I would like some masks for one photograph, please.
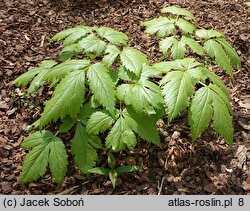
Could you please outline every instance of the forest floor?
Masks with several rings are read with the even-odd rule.
[[[243,0],[119,0],[103,0],[73,1],[66,3],[59,0],[0,0],[0,7],[0,194],[250,194],[250,74],[250,12],[243,4]],[[61,30],[83,23],[87,25],[108,26],[126,33],[130,37],[129,44],[147,54],[152,63],[159,57],[155,40],[143,34],[142,22],[151,19],[160,15],[159,11],[162,7],[172,5],[186,8],[194,14],[198,21],[197,26],[221,31],[237,51],[242,61],[242,67],[240,71],[235,70],[235,83],[223,73],[219,73],[226,83],[230,92],[233,109],[234,129],[234,143],[231,148],[209,128],[194,145],[192,142],[185,115],[175,120],[171,125],[167,125],[164,119],[157,125],[162,138],[163,149],[142,142],[133,150],[128,150],[118,155],[118,161],[130,165],[139,165],[143,167],[140,172],[130,173],[118,178],[116,190],[112,189],[111,183],[106,177],[93,175],[89,176],[81,175],[75,166],[71,164],[66,177],[61,187],[57,187],[49,174],[37,181],[21,187],[18,181],[24,157],[28,151],[21,148],[20,144],[28,134],[24,131],[32,122],[38,118],[41,108],[31,108],[32,104],[28,99],[23,98],[23,90],[14,86],[12,82],[15,78],[44,60],[56,57],[60,49],[59,45],[49,45],[50,38]],[[44,99],[40,98],[41,107]]]

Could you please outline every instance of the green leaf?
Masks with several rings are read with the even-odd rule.
[[[45,76],[49,70],[48,69],[44,69],[40,71],[35,77],[31,83],[28,89],[27,93],[30,94],[33,92],[37,91],[39,87],[45,83]]]
[[[196,21],[195,16],[194,18],[193,14],[186,10],[181,8],[178,8],[174,6],[168,6],[170,7],[166,7],[162,9],[161,8],[161,13],[169,13],[179,16],[185,16],[190,18],[195,21]]]
[[[233,141],[233,136],[232,117],[230,114],[231,106],[230,108],[229,102],[225,94],[215,85],[209,85],[198,90],[195,95],[192,101],[189,114],[189,124],[191,125],[191,129],[193,141],[195,141],[204,130],[209,124],[211,120],[213,113],[213,125],[215,130],[218,134],[223,136],[226,141],[231,145]]]
[[[92,173],[106,176],[109,176],[109,170],[103,167],[97,167],[95,168],[90,169],[89,168],[88,173]]]
[[[134,134],[130,128],[127,124],[125,119],[121,116],[121,117],[117,119],[114,125],[106,138],[106,145],[108,148],[112,147],[112,149],[114,152],[118,152],[123,150],[127,147],[126,146],[130,147],[134,147],[136,144],[136,138]]]
[[[115,188],[117,179],[117,175],[118,177],[116,170],[110,170],[109,173],[109,177],[112,183],[113,188]]]
[[[149,34],[151,35],[156,34],[157,37],[166,37],[173,33],[174,28],[175,30],[174,22],[166,17],[160,17],[149,21],[144,22],[144,26],[146,27],[145,33]]]
[[[171,61],[172,62],[167,61],[169,62],[159,62],[154,64],[153,67],[154,68],[160,72],[163,73],[168,73],[172,68],[176,66],[176,64],[175,64]]]
[[[226,104],[221,97],[217,93],[213,92],[212,94],[213,102],[214,113],[213,120],[213,125],[216,132],[220,135],[224,137],[228,144],[232,145],[233,143],[233,132],[232,121],[232,117],[230,114]]]
[[[144,79],[147,80],[150,78],[153,78],[158,76],[161,75],[162,72],[155,68],[155,67],[148,65],[144,65],[143,68],[141,75],[140,80]]]
[[[118,70],[119,72],[118,71],[118,76],[121,80],[128,81],[132,81],[136,80],[137,81],[139,77],[139,76],[136,75],[132,72],[131,72],[124,67],[125,66],[120,66]]]
[[[173,37],[168,37],[160,41],[159,46],[161,51],[164,55],[168,54],[169,51],[174,43],[176,39]]]
[[[160,139],[157,129],[156,125],[156,121],[159,119],[156,119],[152,116],[147,116],[144,114],[135,112],[132,108],[128,107],[127,108],[127,109],[123,111],[123,116],[125,120],[127,125],[134,131],[143,139],[150,143],[152,143],[160,147],[161,146]]]
[[[165,61],[165,65],[168,67],[168,71],[173,70],[178,70],[185,71],[189,73],[192,79],[194,85],[195,84],[199,81],[205,81],[207,77],[206,72],[208,71],[202,64],[198,62],[193,58],[185,58],[183,59],[179,59],[174,61],[166,62]],[[160,82],[163,83],[164,83],[165,78]]]
[[[204,48],[208,54],[211,58],[215,58],[216,62],[222,69],[226,71],[228,75],[230,75],[233,79],[233,74],[231,64],[230,66],[230,62],[224,50],[221,45],[217,42],[213,40],[207,40],[204,44]]]
[[[115,120],[111,117],[109,113],[104,111],[97,111],[91,115],[90,118],[87,123],[86,129],[89,134],[93,134],[96,135],[105,131],[113,124]]]
[[[195,26],[193,24],[186,20],[182,18],[178,18],[177,22],[176,23],[177,26],[186,33],[193,33],[195,30]]]
[[[64,39],[66,38],[64,45],[71,44],[75,42],[82,37],[86,36],[86,35],[92,31],[92,29],[91,28],[87,26],[79,25],[80,26],[76,26],[76,27],[64,30],[56,34],[51,40],[51,42],[59,41]]]
[[[79,46],[78,44],[70,44],[72,45],[65,46],[61,52],[60,52],[59,56],[59,60],[62,62],[64,62],[70,59],[74,56],[82,52],[82,50]]]
[[[26,183],[31,182],[38,179],[44,175],[46,171],[48,164],[49,149],[47,146],[47,144],[43,143],[34,148],[28,155],[26,155],[22,169],[22,171],[20,177],[20,184],[24,185]]]
[[[165,102],[167,106],[168,110],[168,121],[169,123],[183,111],[188,105],[189,98],[192,94],[192,91],[194,87],[191,76],[188,72],[178,71],[174,71],[169,73],[162,79],[161,83],[163,84],[163,88],[162,92],[164,96]]]
[[[225,37],[223,36],[224,35],[219,32],[215,30],[211,30],[201,29],[200,30],[196,30],[196,36],[199,36],[197,37],[202,38],[206,40],[213,38]]]
[[[82,69],[78,71],[72,72],[65,77],[57,86],[53,95],[51,99],[45,102],[45,107],[43,112],[41,115],[40,123],[40,127],[42,127],[46,125],[52,121],[57,121],[60,117],[62,120],[65,116],[69,115],[73,118],[76,117],[77,113],[79,113],[80,107],[84,100],[85,88],[85,73]]]
[[[67,171],[67,156],[65,146],[60,138],[56,137],[55,136],[51,142],[50,141],[49,147],[50,151],[49,156],[49,165],[52,176],[55,178],[56,183],[61,184]]]
[[[89,103],[84,104],[79,113],[79,117],[81,121],[81,122],[83,125],[87,125],[87,123],[92,113],[93,113],[97,110],[94,108],[93,109],[91,102],[87,102]]]
[[[115,30],[111,28],[105,27],[99,27],[101,28],[97,28],[96,31],[97,32],[100,37],[101,35],[101,37],[106,39],[114,45],[126,45],[128,40],[128,39],[127,35],[121,32]]]
[[[131,172],[137,171],[141,170],[141,167],[139,166],[121,166],[115,169],[118,175]]]
[[[85,38],[81,39],[78,44],[79,44],[80,47],[83,48],[86,53],[91,53],[99,55],[103,53],[105,53],[104,52],[106,48],[106,43],[99,38],[95,35],[91,34],[92,35],[89,35]]]
[[[60,80],[69,74],[69,73],[80,70],[81,69],[85,69],[90,66],[90,61],[86,59],[76,59],[72,60],[66,61],[51,68],[45,76],[45,79],[53,82],[59,79]]]
[[[33,148],[39,145],[44,143],[44,142],[48,141],[55,135],[51,133],[52,132],[45,130],[41,130],[43,131],[38,131],[30,135],[25,139],[24,140],[21,145],[21,147],[26,148]]]
[[[182,42],[189,46],[192,50],[193,51],[199,55],[203,56],[202,55],[204,54],[204,50],[202,46],[195,40],[186,36],[183,36],[181,40],[182,40]]]
[[[108,154],[108,164],[111,169],[115,169],[114,168],[116,164],[116,160],[114,156],[110,151]]]
[[[214,73],[210,71],[207,71],[206,74],[210,79],[213,83],[214,84],[220,88],[228,97],[229,95],[229,93],[227,88],[223,81],[221,80],[219,76],[218,76]]]
[[[194,142],[206,128],[208,127],[212,117],[212,113],[213,111],[211,103],[212,103],[212,96],[208,87],[202,87],[196,92],[191,104],[191,106],[189,112],[189,124],[191,127],[192,138]]]
[[[185,45],[186,44],[181,41],[175,40],[174,40],[171,52],[171,55],[175,61],[175,59],[180,59],[184,57],[186,50]]]
[[[143,80],[145,81],[140,81],[134,84],[124,84],[120,85],[117,89],[117,94],[119,99],[125,101],[126,105],[132,105],[132,106],[137,112],[141,112],[144,111],[149,114],[154,114],[163,107],[163,99],[161,95],[160,90],[155,84],[147,80]]]
[[[220,43],[223,47],[224,48],[227,55],[233,67],[235,67],[239,69],[241,68],[241,62],[239,56],[238,57],[237,53],[227,41],[223,38],[217,38],[216,41]]]
[[[33,148],[31,152],[25,157],[24,164],[22,170],[20,179],[20,183],[23,184],[36,180],[45,174],[48,165],[49,163],[50,170],[57,183],[61,184],[66,173],[67,167],[67,157],[65,147],[61,139],[57,137],[49,131],[44,130],[35,133],[31,135],[23,142],[22,146],[25,147]]]
[[[59,131],[63,133],[65,133],[69,131],[74,125],[76,123],[76,119],[72,119],[70,116],[66,116],[63,120],[62,118],[62,124],[60,126]]]
[[[109,67],[112,65],[120,53],[120,51],[116,46],[112,45],[108,45],[105,52],[106,55],[104,56],[102,61]]]
[[[95,166],[96,161],[98,157],[97,158],[97,153],[93,146],[89,143],[91,143],[90,139],[92,138],[87,134],[85,127],[80,123],[78,123],[77,126],[75,134],[73,140],[72,139],[71,151],[74,157],[75,162],[80,169],[83,173],[87,173],[89,169],[93,168],[93,166]]]
[[[82,38],[86,36],[87,34],[91,32],[91,28],[87,27],[82,27],[84,28],[79,28],[79,30],[77,32],[73,33],[72,33],[68,36],[65,38],[63,45],[64,43],[64,46],[66,46],[76,43]]]
[[[112,114],[113,114],[115,105],[115,93],[114,88],[115,86],[110,75],[108,74],[108,70],[104,64],[100,63],[96,63],[96,64],[91,65],[87,72],[87,75],[90,87],[96,99]]]
[[[148,64],[148,61],[146,55],[139,51],[130,47],[124,47],[124,48],[120,55],[121,61],[123,66],[127,68],[130,71],[137,75],[139,75],[140,74],[142,70],[143,64]]]
[[[90,139],[89,140],[89,144],[95,148],[98,149],[103,149],[103,147],[102,140],[97,136],[93,135],[89,135]]]
[[[53,60],[46,60],[48,61],[43,61],[39,66],[31,69],[24,73],[14,80],[14,84],[18,85],[18,86],[22,87],[26,86],[29,82],[31,82],[34,77],[37,76],[38,76],[35,81],[34,81],[32,86],[33,86],[34,88],[35,84],[39,84],[39,81],[41,81],[41,80],[37,80],[43,76],[44,72],[45,72],[49,69],[55,65],[56,65],[56,62]],[[33,89],[31,88],[30,88],[31,90]]]
[[[213,84],[210,84],[209,87],[214,92],[220,97],[223,102],[227,107],[228,111],[232,114],[232,110],[228,97],[228,95],[227,95],[217,86]]]

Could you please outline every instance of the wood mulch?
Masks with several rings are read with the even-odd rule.
[[[194,0],[86,0],[82,1],[38,0],[0,0],[0,7],[0,194],[250,194],[250,68],[250,12],[243,4],[244,0]],[[56,186],[49,173],[38,181],[21,187],[18,182],[21,168],[24,157],[28,151],[20,148],[20,144],[28,134],[24,130],[38,117],[44,99],[42,98],[37,102],[30,101],[23,95],[24,91],[14,86],[12,82],[16,77],[46,59],[56,58],[60,48],[59,44],[49,45],[50,38],[56,33],[63,29],[83,23],[87,25],[108,26],[126,33],[129,37],[130,45],[146,53],[152,62],[159,58],[156,43],[154,39],[143,34],[142,22],[158,16],[161,8],[169,5],[173,5],[189,9],[197,18],[199,27],[221,30],[240,55],[243,67],[240,71],[235,71],[235,83],[223,73],[218,72],[226,83],[230,91],[234,115],[234,144],[231,149],[209,128],[195,144],[191,144],[190,132],[187,124],[185,115],[175,120],[171,125],[167,125],[165,119],[159,121],[158,126],[162,138],[163,148],[161,149],[141,142],[134,150],[128,150],[116,155],[119,164],[137,165],[143,166],[140,172],[123,175],[118,179],[116,189],[112,190],[111,182],[106,177],[81,175],[74,165],[70,165],[66,178],[60,187]],[[34,106],[35,102],[38,106]]]

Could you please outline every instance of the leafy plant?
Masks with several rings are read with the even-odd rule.
[[[159,48],[163,55],[160,61],[152,66],[162,73],[163,77],[160,82],[160,86],[163,94],[167,110],[169,123],[183,112],[184,109],[189,108],[188,116],[193,140],[194,142],[209,125],[213,118],[213,126],[216,132],[224,137],[229,144],[232,144],[233,138],[232,115],[231,107],[228,99],[229,95],[226,87],[222,80],[217,75],[210,71],[207,62],[208,58],[214,59],[221,69],[225,70],[227,74],[233,77],[233,73],[232,69],[235,67],[240,69],[241,65],[240,59],[236,52],[226,40],[222,34],[216,30],[196,29],[194,25],[196,21],[195,17],[187,10],[173,6],[162,8],[161,13],[168,13],[170,17],[161,17],[145,22],[144,24],[146,28],[145,32],[151,35],[155,34],[160,39]],[[198,56],[199,62],[194,58],[184,58],[186,54],[190,54]],[[172,57],[173,61],[162,61]]]
[[[232,71],[233,67],[241,69],[241,63],[239,58],[236,52],[225,39],[225,37],[219,32],[215,30],[210,30],[202,29],[196,30],[194,23],[197,21],[189,11],[172,6],[161,9],[161,13],[170,13],[171,17],[161,17],[145,22],[144,24],[146,28],[145,32],[151,35],[154,34],[161,39],[159,47],[165,58],[171,51],[171,56],[174,60],[184,58],[187,53],[188,49],[199,56],[202,56],[203,58],[210,57],[211,59],[215,59],[216,63],[232,77],[234,76]]]
[[[24,87],[30,84],[27,93],[35,93],[40,86],[48,86],[53,92],[51,98],[44,102],[44,108],[38,120],[31,125],[36,131],[23,141],[22,147],[33,149],[25,158],[20,180],[21,185],[33,181],[44,175],[48,166],[57,183],[61,184],[66,173],[67,167],[67,157],[64,144],[60,137],[64,133],[72,133],[71,146],[71,153],[76,164],[82,173],[88,174],[93,173],[109,176],[114,188],[118,174],[139,170],[138,166],[126,166],[116,167],[112,151],[119,152],[127,148],[134,148],[140,138],[145,141],[161,147],[160,139],[155,123],[167,112],[169,123],[188,108],[188,116],[193,140],[194,142],[209,125],[212,120],[216,132],[224,137],[229,144],[233,142],[232,113],[229,101],[227,88],[221,79],[209,69],[206,62],[208,58],[215,59],[215,62],[231,76],[233,67],[240,68],[240,61],[235,51],[225,39],[221,33],[213,30],[195,29],[195,17],[186,10],[174,7],[168,7],[161,10],[162,13],[171,13],[171,17],[162,17],[145,22],[147,33],[154,34],[161,39],[160,48],[163,54],[162,60],[151,66],[146,55],[128,45],[128,38],[126,34],[107,27],[91,27],[83,25],[61,31],[52,38],[51,42],[63,41],[63,48],[60,53],[57,61],[47,60],[18,77],[14,82],[18,86]],[[96,166],[99,150],[105,154],[109,150],[108,157],[109,169]],[[198,57],[199,61],[193,58],[183,58],[192,52]],[[167,61],[168,57],[174,60]]]
[[[118,176],[122,174],[128,173],[131,172],[138,171],[142,168],[139,166],[122,166],[115,168],[116,163],[114,155],[111,153],[109,153],[108,156],[108,160],[109,170],[108,168],[100,167],[96,167],[88,170],[89,173],[92,173],[102,175],[109,177],[112,183],[113,187],[114,188],[115,188],[117,179],[117,175]]]
[[[74,133],[71,143],[71,151],[76,164],[83,173],[89,173],[89,169],[93,169],[98,158],[97,150],[102,149],[106,150],[111,148],[115,152],[123,151],[126,147],[133,148],[137,143],[137,136],[149,142],[160,146],[160,138],[157,132],[156,122],[164,112],[163,99],[159,87],[148,79],[155,74],[150,66],[146,55],[139,51],[128,46],[127,42],[128,38],[124,33],[105,27],[99,27],[77,26],[77,27],[65,30],[57,34],[52,38],[52,42],[63,40],[64,47],[59,55],[60,62],[50,60],[42,62],[38,67],[30,70],[17,78],[14,83],[22,87],[26,86],[30,83],[28,93],[36,92],[39,87],[46,84],[50,84],[50,89],[54,91],[52,97],[44,103],[44,109],[40,117],[32,126],[39,131],[29,136],[24,142],[32,142],[32,137],[39,135],[39,146],[23,144],[23,147],[35,148],[26,156],[20,182],[24,184],[37,179],[44,174],[50,158],[44,159],[42,168],[38,164],[42,158],[56,152],[47,145],[50,141],[59,140],[58,134],[69,132]],[[40,129],[44,134],[53,134],[44,128],[55,122],[61,124],[55,135],[50,139],[39,133]],[[49,165],[55,181],[60,184],[65,173],[67,163],[64,158],[63,169],[60,173],[60,180],[54,172],[59,168],[55,165]],[[37,174],[27,174],[29,168],[34,167]],[[124,168],[129,170],[127,166],[114,170],[118,172]],[[105,144],[99,137],[106,137]]]

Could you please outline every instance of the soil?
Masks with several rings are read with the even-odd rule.
[[[1,0],[0,5],[0,165],[0,194],[123,194],[243,194],[250,194],[250,62],[250,12],[243,4],[244,0],[195,0],[89,0],[81,1],[39,0]],[[231,148],[209,128],[203,134],[196,143],[192,144],[189,130],[185,115],[168,125],[164,119],[158,123],[158,128],[162,138],[163,148],[151,146],[142,142],[133,150],[128,150],[116,155],[119,164],[138,165],[142,166],[142,171],[123,175],[118,179],[116,189],[112,189],[111,183],[105,176],[88,176],[80,174],[77,168],[71,164],[62,186],[57,187],[49,173],[38,181],[20,187],[18,181],[23,160],[28,151],[21,148],[20,144],[28,134],[25,130],[38,117],[42,107],[33,104],[41,105],[45,99],[41,98],[38,102],[31,101],[23,95],[24,91],[14,86],[12,82],[15,78],[37,64],[46,59],[56,58],[61,45],[50,45],[49,41],[52,36],[61,30],[83,23],[87,25],[108,26],[126,33],[129,37],[130,45],[146,53],[153,63],[159,56],[155,40],[143,34],[142,22],[151,19],[160,15],[159,11],[162,7],[172,5],[186,8],[194,14],[198,21],[198,27],[220,30],[237,51],[242,61],[242,67],[240,71],[234,70],[235,81],[233,81],[223,73],[218,72],[226,83],[230,91],[234,123],[234,143]]]

